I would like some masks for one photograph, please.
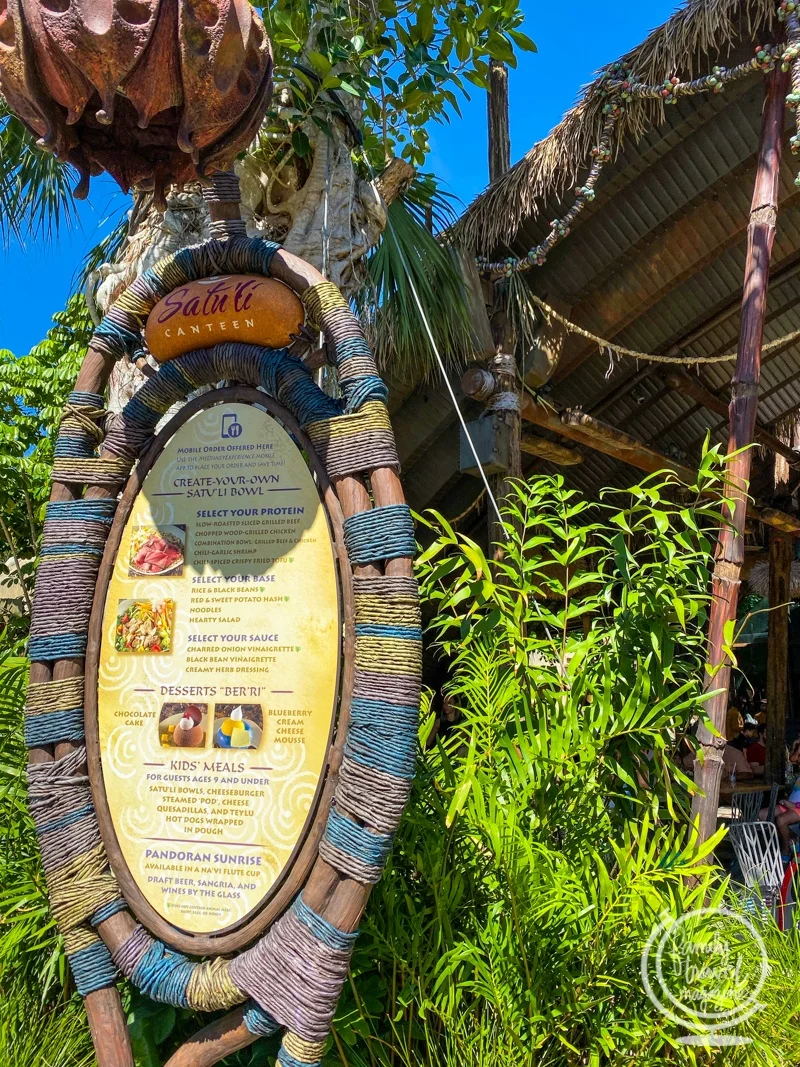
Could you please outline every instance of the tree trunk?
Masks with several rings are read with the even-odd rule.
[[[767,751],[766,774],[768,780],[783,784],[785,777],[786,753],[786,730],[788,687],[789,609],[793,545],[792,540],[770,532],[769,615],[767,675]]]
[[[695,782],[703,795],[694,796],[692,810],[702,840],[708,839],[716,829],[732,659],[725,648],[731,641],[731,629],[737,614],[741,569],[744,559],[744,535],[752,451],[757,410],[763,334],[771,256],[777,217],[779,182],[788,74],[776,70],[767,79],[756,180],[751,208],[739,343],[729,411],[730,427],[728,454],[739,453],[729,462],[727,495],[734,500],[733,512],[718,541],[713,578],[708,659],[705,688],[716,693],[705,707],[717,735],[703,725],[697,734],[702,750],[695,762]]]

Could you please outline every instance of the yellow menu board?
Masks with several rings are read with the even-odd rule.
[[[300,451],[278,421],[257,406],[229,402],[200,411],[176,431],[146,477],[124,529],[105,604],[98,681],[98,723],[103,778],[113,824],[126,863],[145,898],[161,916],[183,931],[216,934],[242,919],[261,903],[284,869],[304,829],[325,762],[336,702],[341,633],[338,588],[331,534],[316,485]]]

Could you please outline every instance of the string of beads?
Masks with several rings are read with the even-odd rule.
[[[676,104],[680,98],[708,93],[719,94],[730,84],[749,77],[758,72],[771,73],[780,61],[783,70],[792,70],[792,93],[787,96],[787,106],[796,110],[800,107],[800,24],[797,17],[800,6],[799,0],[782,0],[778,10],[778,19],[787,23],[787,42],[782,45],[756,45],[754,57],[729,69],[722,66],[714,66],[710,74],[688,81],[682,81],[674,76],[659,84],[649,84],[638,80],[632,72],[621,63],[615,63],[604,72],[595,91],[604,99],[602,110],[604,120],[599,141],[591,150],[592,163],[586,181],[574,190],[575,198],[573,205],[565,215],[552,221],[546,238],[521,257],[510,256],[501,260],[492,260],[482,255],[475,258],[480,273],[504,277],[544,265],[550,252],[569,234],[575,220],[596,197],[596,186],[602,171],[614,155],[614,134],[629,103],[635,100],[661,100],[665,105]],[[798,133],[791,142],[793,152],[800,153],[800,115],[798,115]],[[800,174],[795,183],[800,187]]]

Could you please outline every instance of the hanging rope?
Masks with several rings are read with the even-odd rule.
[[[614,355],[632,358],[637,360],[682,365],[713,364],[734,361],[737,357],[737,352],[733,351],[721,356],[692,356],[682,357],[641,352],[611,342],[577,325],[558,312],[539,297],[531,294],[530,299],[542,312],[548,320],[555,320],[567,330],[595,343],[600,350]],[[800,330],[795,330],[764,345],[761,353],[767,355],[772,351],[800,340]]]

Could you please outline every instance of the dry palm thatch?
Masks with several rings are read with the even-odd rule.
[[[768,597],[770,565],[768,561],[762,560],[754,564],[747,579],[748,586],[752,592],[764,598]],[[795,598],[800,597],[800,561],[794,561],[791,566],[790,597]]]
[[[589,163],[591,147],[599,141],[604,120],[601,72],[597,79],[584,89],[578,102],[547,137],[533,146],[525,156],[472,203],[456,228],[459,242],[485,255],[512,242],[520,226],[545,208],[549,199],[560,197]],[[618,60],[643,82],[659,85],[675,74],[687,80],[707,72],[744,44],[767,42],[777,26],[777,0],[687,0],[686,4],[637,47]],[[627,103],[623,117],[614,129],[614,153],[619,152],[626,138],[639,138],[647,129],[664,121],[664,102],[656,99],[635,99]]]

